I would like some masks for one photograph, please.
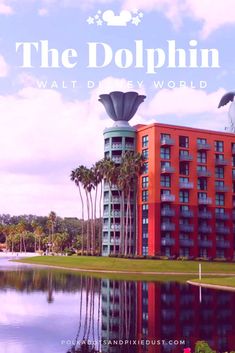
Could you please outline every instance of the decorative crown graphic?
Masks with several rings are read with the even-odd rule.
[[[98,10],[96,14],[88,17],[87,22],[90,26],[95,24],[98,26],[102,26],[104,23],[108,26],[118,26],[116,27],[124,26],[128,26],[126,25],[130,23],[130,24],[138,26],[140,24],[141,20],[143,17],[143,13],[137,9],[130,11],[126,10],[122,10],[119,15],[115,15],[115,13],[111,10],[107,10],[102,13],[102,11]]]

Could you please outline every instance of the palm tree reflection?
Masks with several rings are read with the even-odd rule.
[[[121,351],[119,346],[112,347],[112,340],[127,340],[135,337],[136,333],[136,326],[132,324],[135,320],[136,294],[136,286],[135,282],[119,281],[104,279],[102,281],[87,277],[82,277],[81,282],[80,303],[77,334],[71,348],[66,353],[90,352],[117,352]],[[107,344],[101,344],[105,342]]]

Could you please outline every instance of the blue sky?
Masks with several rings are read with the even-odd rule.
[[[0,113],[1,125],[0,154],[0,213],[21,214],[25,213],[48,214],[52,209],[62,216],[79,216],[80,207],[75,188],[69,180],[70,170],[80,164],[91,164],[103,156],[103,129],[111,124],[98,100],[98,95],[117,89],[125,91],[136,90],[148,96],[132,123],[147,123],[155,121],[221,130],[227,125],[227,107],[218,110],[217,106],[220,98],[227,91],[235,88],[235,56],[233,47],[235,35],[235,4],[233,0],[170,0],[122,0],[118,1],[50,0],[0,0]],[[113,63],[102,69],[87,69],[88,57],[88,42],[106,42],[115,50],[122,48],[134,49],[134,40],[143,40],[145,48],[162,48],[166,50],[167,40],[175,40],[177,47],[187,50],[189,41],[193,39],[198,41],[198,48],[218,48],[220,59],[220,69],[179,69],[159,68],[154,75],[146,74],[146,69],[118,69]],[[17,42],[36,42],[47,39],[51,48],[57,48],[60,52],[68,48],[75,48],[78,53],[78,65],[73,69],[40,68],[39,56],[34,55],[32,59],[35,67],[31,69],[21,69],[22,55],[14,49]],[[117,15],[123,10],[128,10],[132,17],[126,26],[107,26],[102,17],[106,10],[111,10]],[[87,19],[94,18],[98,11],[103,24],[88,24]],[[155,89],[153,81],[162,81],[163,89]],[[207,87],[200,90],[199,81],[206,81]],[[45,89],[38,87],[39,82],[48,82]],[[94,81],[95,87],[92,89],[87,87],[89,81]],[[138,15],[140,22],[137,26],[132,21]],[[173,81],[175,86],[172,90],[168,86],[168,81]],[[179,81],[185,81],[185,88],[179,88]],[[142,82],[142,88],[138,89],[137,81]],[[71,81],[76,81],[75,88],[72,87]]]

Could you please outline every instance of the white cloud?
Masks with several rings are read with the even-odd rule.
[[[93,8],[99,5],[105,4],[109,4],[113,2],[113,0],[78,0],[80,1],[74,0],[41,0],[42,5],[46,7],[56,5],[57,7],[59,6],[64,7],[68,7],[81,8],[86,10],[89,9]]]
[[[90,165],[99,159],[103,157],[103,131],[106,126],[111,126],[112,122],[108,120],[103,106],[98,101],[98,95],[120,87],[125,84],[125,80],[109,77],[102,81],[102,87],[92,90],[88,100],[67,100],[57,91],[27,87],[20,90],[16,95],[0,96],[0,119],[1,123],[0,140],[0,195],[0,206],[1,212],[16,214],[29,213],[48,214],[52,208],[61,216],[79,215],[79,198],[75,187],[69,179],[71,170],[81,164]]]
[[[40,8],[38,11],[39,16],[47,16],[49,13],[48,9],[44,8]]]
[[[184,88],[164,89],[160,90],[154,97],[149,104],[147,108],[147,114],[151,116],[157,114],[172,114],[181,115],[194,114],[209,113],[217,114],[220,112],[217,108],[219,102],[225,91],[224,89],[219,89],[215,92],[209,93],[203,90],[189,88],[187,87],[182,87]]]
[[[197,21],[202,23],[201,35],[204,39],[207,37],[214,31],[225,25],[235,25],[235,5],[234,0],[205,0],[201,1],[189,0],[148,0],[144,1],[140,0],[124,0],[123,7],[130,9],[136,7],[146,11],[152,11],[154,10],[162,12],[172,23],[175,27],[179,27],[182,23],[184,19],[189,17]]]
[[[218,104],[221,98],[225,94],[225,90],[221,88],[214,92],[208,94],[206,91],[188,88],[176,88],[174,89],[162,89],[156,94],[145,109],[146,115],[151,117],[155,116],[156,120],[160,122],[196,127],[206,129],[223,131],[225,126],[228,124],[228,106],[218,109]]]
[[[5,15],[12,15],[14,11],[13,11],[12,7],[8,4],[10,2],[7,0],[0,0],[0,14]]]
[[[3,56],[1,54],[0,57],[0,77],[6,77],[8,74],[9,70],[9,66],[6,62]]]

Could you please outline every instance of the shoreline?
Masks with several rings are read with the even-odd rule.
[[[198,272],[179,272],[171,271],[167,272],[151,271],[133,271],[111,270],[103,270],[89,269],[70,267],[60,266],[56,265],[34,264],[36,263],[23,262],[15,259],[11,261],[22,263],[26,263],[35,266],[39,267],[50,268],[68,270],[80,272],[97,273],[97,274],[101,273],[114,274],[124,274],[145,275],[175,275],[179,276],[190,275],[198,275]],[[202,275],[223,277],[228,275],[228,273],[220,273],[204,272]],[[235,277],[235,273],[230,273],[229,275]]]
[[[229,291],[235,291],[235,287],[228,286],[224,286],[220,285],[211,284],[196,282],[188,280],[187,282],[188,284],[200,287],[208,288],[213,289],[215,289]]]

